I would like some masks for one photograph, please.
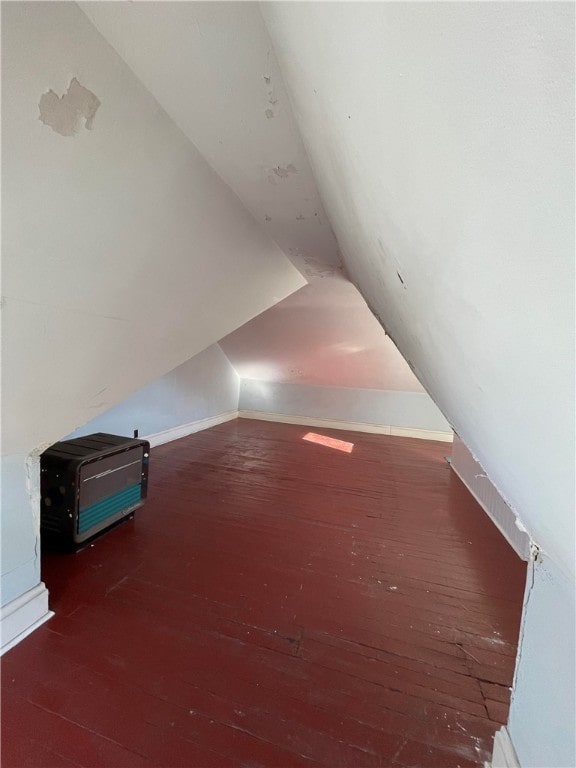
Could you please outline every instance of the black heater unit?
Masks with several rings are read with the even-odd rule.
[[[148,468],[150,448],[148,441],[101,433],[97,433],[85,437],[58,442],[45,451],[41,457],[41,533],[43,542],[61,549],[77,550],[89,540],[129,516],[144,503],[147,492]]]

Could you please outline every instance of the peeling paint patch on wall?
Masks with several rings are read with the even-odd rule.
[[[81,129],[83,122],[87,130],[92,129],[95,116],[101,102],[92,92],[80,84],[77,79],[73,78],[66,93],[60,97],[51,89],[41,96],[39,104],[40,113],[39,119],[59,134],[63,136],[73,136]]]
[[[270,87],[267,92],[267,102],[270,106],[265,109],[265,114],[267,119],[271,119],[275,117],[274,110],[270,107],[275,107],[278,103],[278,99],[272,87]],[[271,86],[271,76],[267,75],[263,76],[266,85]]]
[[[319,277],[317,278],[333,277],[338,272],[339,268],[338,266],[324,264],[313,257],[304,257],[304,262],[306,266],[304,269],[305,276],[310,278]]]
[[[285,168],[281,166],[274,167],[272,170],[275,175],[281,178],[287,178],[290,174],[294,174],[299,173],[293,164],[288,164]]]

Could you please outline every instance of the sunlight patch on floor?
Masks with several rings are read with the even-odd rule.
[[[314,433],[310,432],[305,435],[302,440],[314,443],[328,447],[348,453],[352,452],[355,443],[350,443]]]

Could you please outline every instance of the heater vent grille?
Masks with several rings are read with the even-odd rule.
[[[121,512],[126,514],[131,511],[132,507],[140,502],[142,494],[142,485],[138,483],[115,493],[79,511],[78,520],[78,532],[82,533],[91,528],[116,515]]]

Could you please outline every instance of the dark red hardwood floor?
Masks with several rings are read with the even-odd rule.
[[[451,768],[480,765],[490,757],[493,733],[507,718],[526,569],[445,463],[449,445],[417,440],[238,420],[152,450],[150,500],[135,516],[77,555],[43,555],[42,571],[56,616],[2,658],[2,768],[81,766],[185,768],[292,768],[317,765],[329,768],[417,767]],[[355,444],[351,454],[302,440],[310,430]]]

